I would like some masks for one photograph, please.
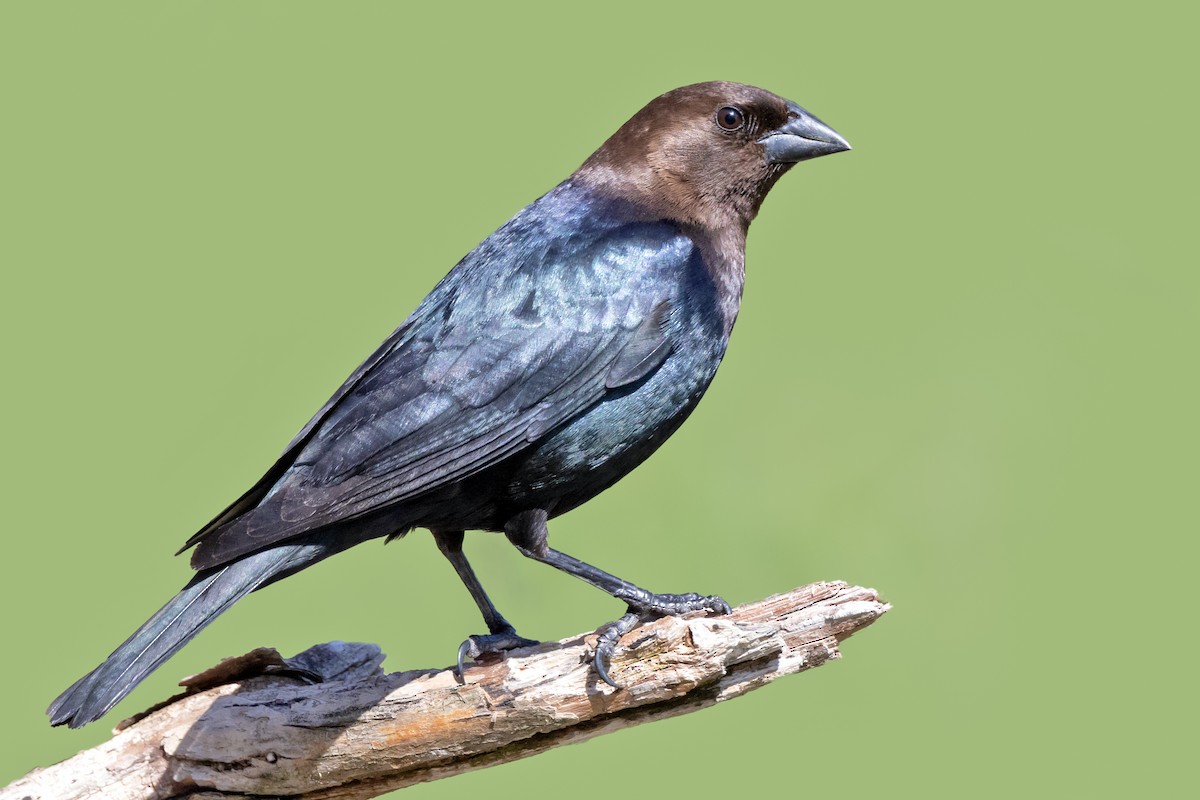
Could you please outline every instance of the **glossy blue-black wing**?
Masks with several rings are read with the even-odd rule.
[[[669,319],[679,276],[694,255],[691,241],[667,224],[631,224],[589,241],[553,242],[518,258],[494,235],[453,271],[424,303],[295,440],[280,471],[253,504],[198,535],[192,562],[197,569],[215,566],[299,534],[398,504],[475,475],[520,451],[599,401],[608,390],[642,379],[660,365],[670,352]]]

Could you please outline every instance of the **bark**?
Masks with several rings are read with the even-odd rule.
[[[210,800],[269,795],[321,800],[369,798],[417,783],[503,763],[642,723],[699,710],[840,656],[839,643],[889,610],[873,590],[827,581],[735,608],[728,617],[664,618],[639,626],[622,638],[610,671],[622,690],[599,682],[589,662],[594,633],[540,645],[467,669],[462,684],[450,668],[385,674],[380,668],[383,657],[375,645],[330,643],[285,660],[266,648],[226,662],[184,683],[188,691],[121,725],[111,740],[48,768],[37,770],[0,791],[0,800],[103,797],[115,800],[186,798]]]

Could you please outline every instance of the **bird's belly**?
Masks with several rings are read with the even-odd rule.
[[[645,381],[612,393],[579,417],[561,427],[521,458],[507,486],[508,503],[511,509],[546,508],[553,516],[574,508],[610,486],[650,456],[682,423],[695,407],[713,378],[722,353],[710,352],[703,358],[672,358]]]

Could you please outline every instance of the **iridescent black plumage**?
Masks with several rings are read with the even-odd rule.
[[[526,644],[490,603],[461,552],[462,530],[503,530],[522,553],[586,580],[629,604],[631,613],[605,632],[596,662],[602,678],[616,637],[642,613],[681,613],[692,609],[728,610],[718,597],[652,594],[547,547],[545,521],[595,496],[643,461],[680,425],[709,386],[723,355],[741,297],[745,231],[769,188],[797,160],[848,148],[840,137],[795,105],[754,87],[712,82],[669,92],[638,113],[568,180],[524,209],[463,259],[302,430],[259,482],[190,540],[197,577],[101,665],[61,695],[49,709],[52,723],[78,726],[101,716],[152,670],[240,597],[361,541],[428,527],[477,601],[491,633],[469,638],[459,656]]]

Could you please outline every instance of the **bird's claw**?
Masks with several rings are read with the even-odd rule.
[[[604,682],[617,689],[623,688],[609,676],[608,668],[618,640],[636,626],[641,619],[641,614],[630,611],[614,622],[600,629],[592,661],[597,674]]]
[[[503,630],[485,635],[472,635],[462,642],[457,652],[457,677],[461,683],[464,679],[464,663],[467,659],[476,660],[485,653],[497,653],[540,644],[535,640],[527,639],[516,634],[515,629],[510,627]]]
[[[656,594],[629,603],[629,611],[618,620],[600,629],[592,661],[597,674],[604,682],[617,689],[623,688],[610,676],[608,669],[619,639],[635,627],[644,617],[677,616],[697,611],[705,611],[723,615],[731,613],[731,606],[720,596],[708,596],[695,593],[680,594]]]

